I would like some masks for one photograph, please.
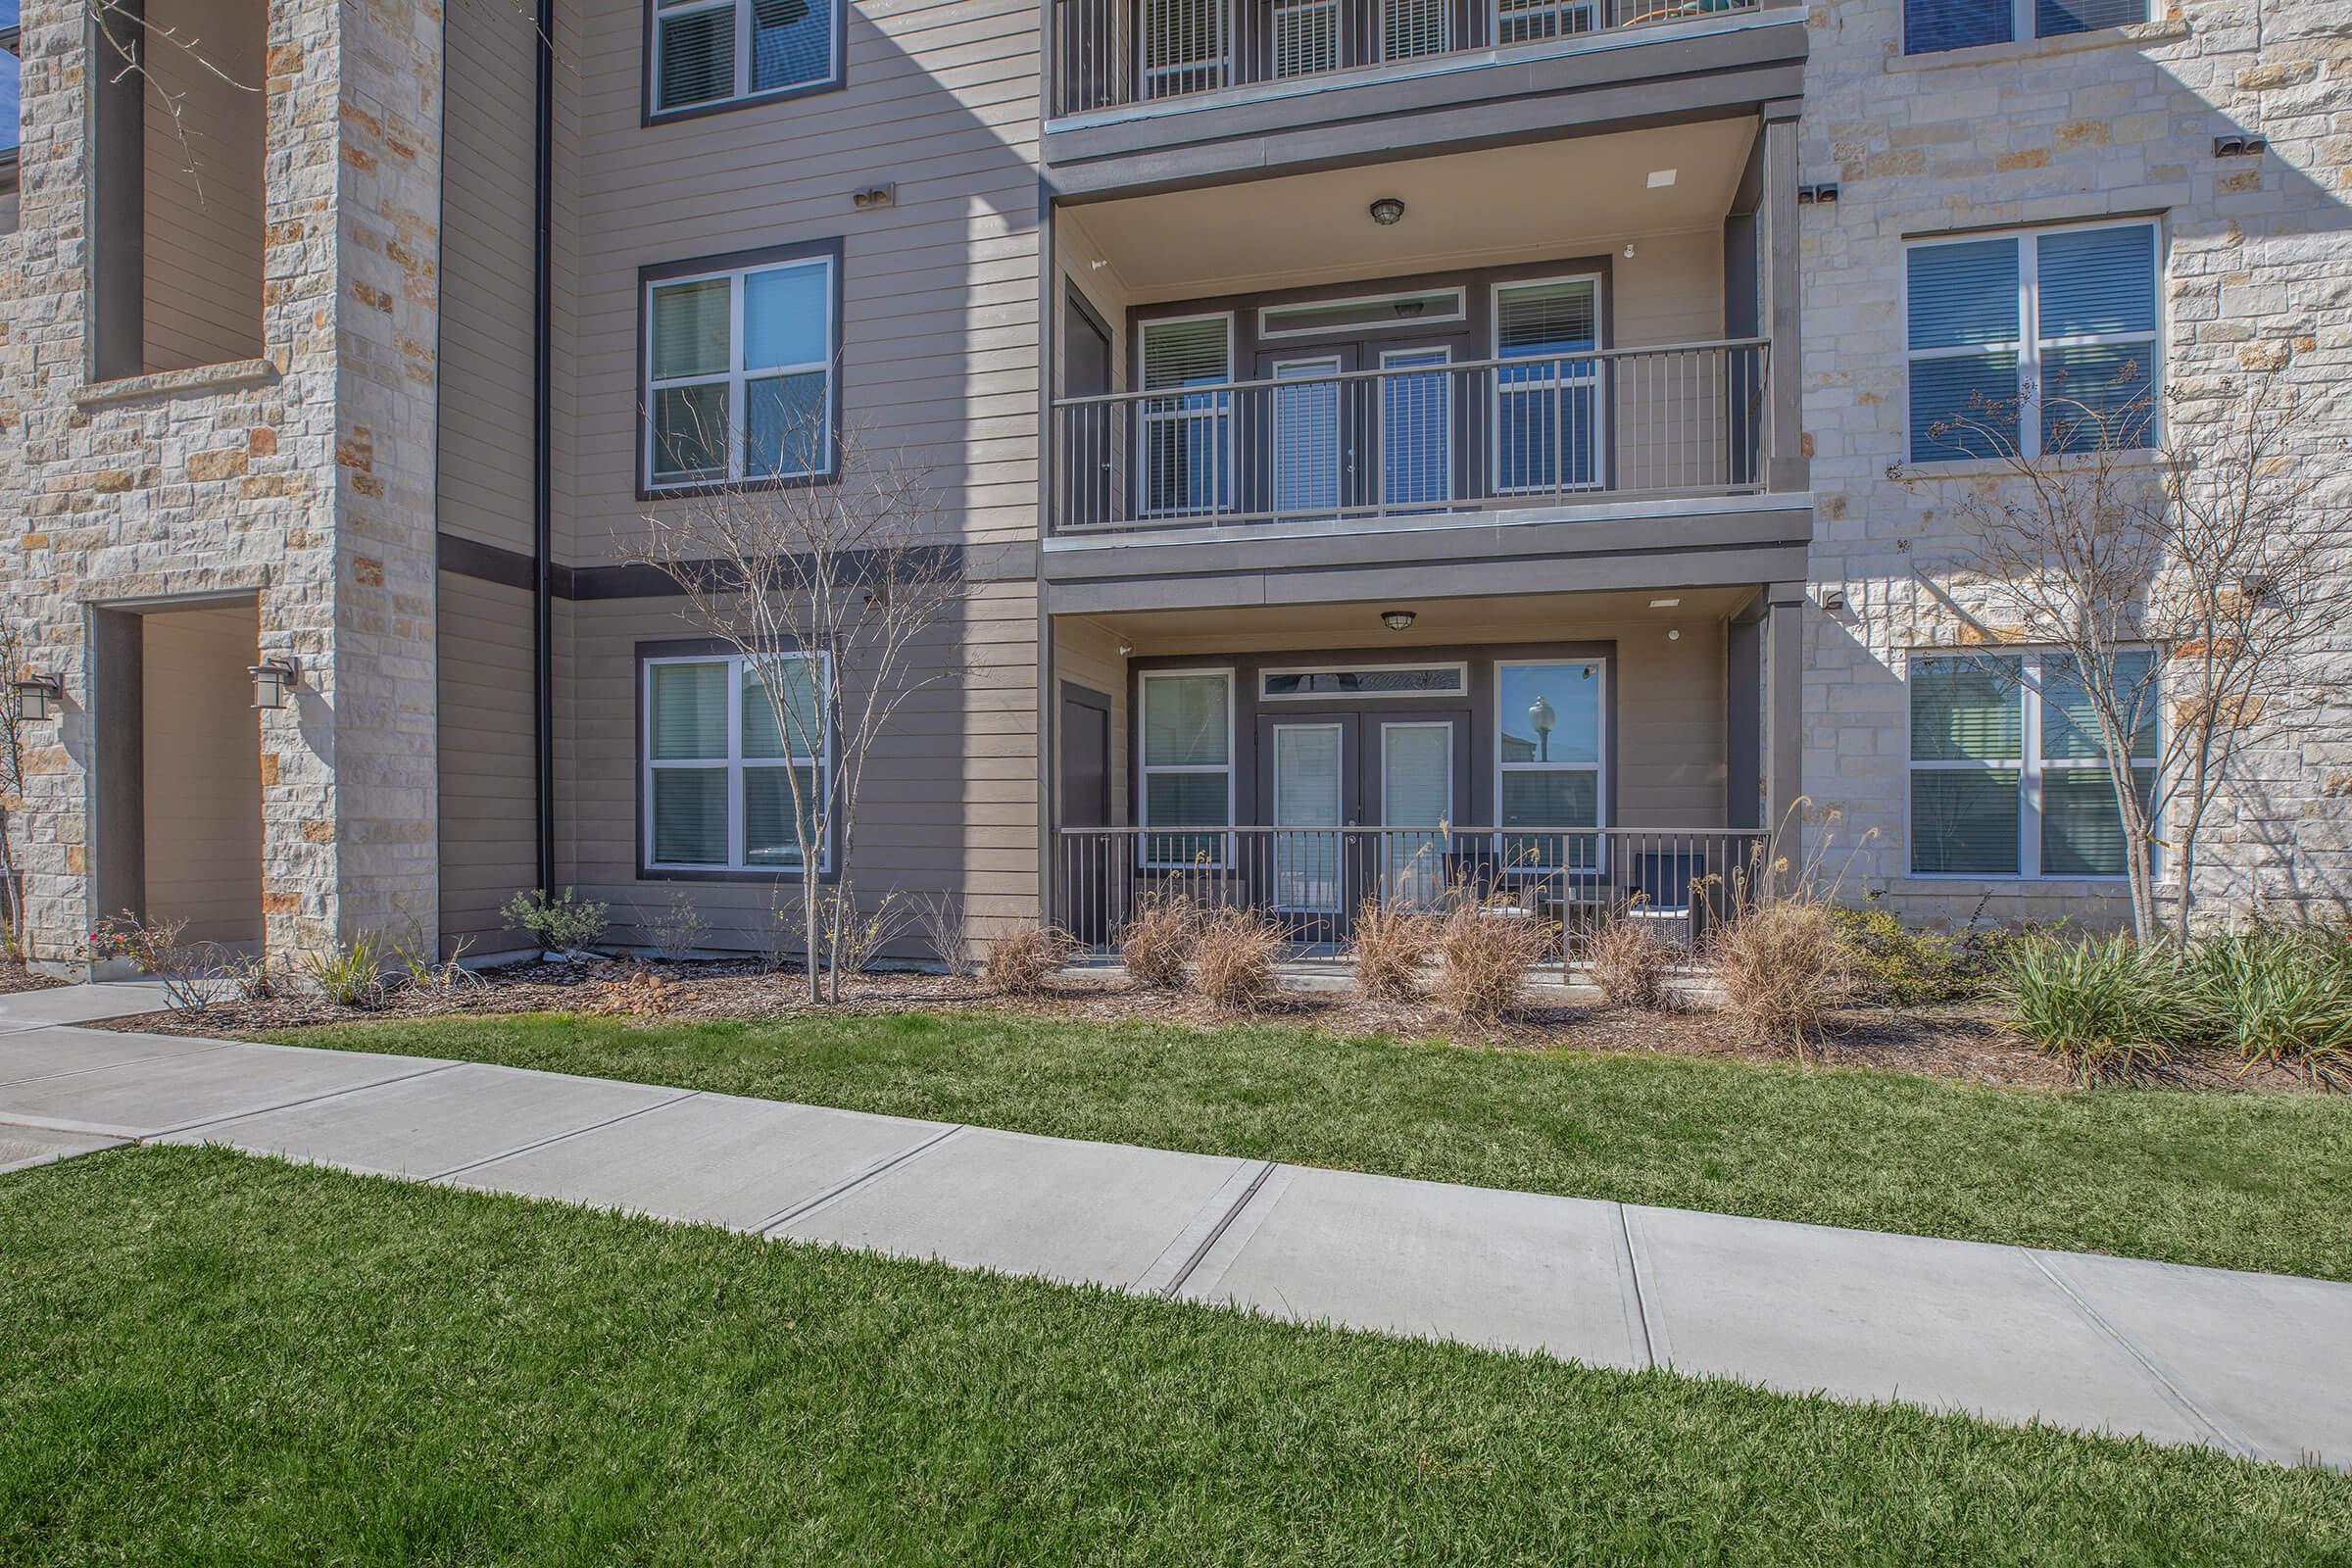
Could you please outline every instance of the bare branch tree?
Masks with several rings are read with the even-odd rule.
[[[29,957],[20,872],[14,858],[12,831],[28,790],[24,738],[25,721],[14,690],[0,690],[0,923],[5,925],[7,938],[21,960]],[[30,673],[26,663],[27,650],[24,629],[30,617],[11,612],[0,624],[0,685]]]
[[[1980,401],[1934,431],[1955,450],[1995,460],[1998,478],[1961,501],[1974,540],[1949,587],[1921,580],[1972,626],[1982,667],[2031,687],[2048,721],[2095,745],[2118,803],[2135,934],[2149,942],[2167,933],[2156,901],[2154,851],[2168,851],[2179,888],[2168,934],[2178,942],[2189,932],[2200,850],[2218,805],[2267,725],[2345,680],[2341,661],[2315,658],[2346,624],[2352,608],[2337,590],[2344,542],[2313,504],[2313,475],[2293,457],[2303,421],[2296,393],[2266,371],[2200,403],[2172,398],[2159,433],[2141,371],[2127,364],[2109,385],[2041,400],[2038,450],[2026,452],[2019,421],[2032,400]],[[2000,643],[2046,646],[2058,654],[2035,684],[1998,657]],[[1982,609],[1963,606],[1958,594],[1974,592]]]
[[[729,701],[759,701],[788,762],[780,767],[792,806],[792,844],[751,847],[801,877],[801,920],[811,1002],[825,1001],[819,957],[837,1003],[843,963],[859,942],[849,873],[858,846],[858,805],[878,742],[914,695],[961,673],[949,635],[970,591],[963,551],[944,532],[928,472],[852,432],[833,431],[821,396],[806,414],[787,417],[775,406],[749,427],[699,419],[683,400],[666,406],[660,440],[663,470],[704,481],[646,516],[630,559],[663,572],[686,597],[685,616],[743,659],[750,692]],[[829,860],[837,883],[830,897],[819,884]]]

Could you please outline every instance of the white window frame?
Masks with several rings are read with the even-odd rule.
[[[2013,0],[2011,19],[2012,33],[2009,39],[1944,49],[1921,51],[1915,55],[1906,50],[1902,52],[1905,58],[1922,58],[1930,55],[1963,53],[1973,49],[1996,48],[2059,37],[2082,37],[2086,33],[2064,33],[2042,34],[2037,31],[2037,0]],[[1908,11],[1913,0],[1902,0],[1897,16],[1898,41],[1907,30]],[[2143,14],[2138,23],[2118,24],[2122,26],[2144,25],[2155,11],[2152,0],[2143,0]],[[2107,27],[2085,30],[2091,33],[2113,30]]]
[[[1233,82],[1234,0],[1143,0],[1136,12],[1136,72],[1143,101],[1221,89]],[[1165,24],[1155,35],[1152,24],[1154,8],[1164,11],[1177,5],[1197,5],[1207,20],[1214,51],[1184,61],[1152,60],[1154,36],[1165,36]],[[1185,84],[1200,73],[1212,75],[1204,84]]]
[[[843,15],[839,8],[828,11],[826,40],[827,68],[823,74],[802,81],[754,90],[752,86],[755,0],[695,0],[664,7],[657,0],[645,0],[650,12],[647,40],[652,59],[646,84],[650,120],[657,121],[841,85]],[[674,105],[660,102],[665,21],[728,8],[734,11],[733,55],[734,78],[732,91],[722,96]],[[848,4],[850,0],[824,0],[834,9]]]
[[[1345,380],[1342,357],[1336,354],[1307,354],[1274,363],[1270,379],[1311,387],[1329,387],[1332,401],[1330,486],[1334,499],[1329,507],[1283,507],[1286,426],[1284,389],[1280,384],[1270,389],[1272,440],[1268,468],[1269,504],[1276,516],[1317,516],[1342,512],[1346,508],[1348,479]]]
[[[1216,518],[1236,510],[1235,395],[1230,389],[1236,377],[1237,326],[1234,312],[1150,318],[1136,326],[1134,381],[1138,387],[1135,475],[1138,518],[1190,517]],[[1150,430],[1153,425],[1185,421],[1205,422],[1211,430],[1220,456],[1223,493],[1212,497],[1210,507],[1156,508],[1150,505],[1151,477]],[[1148,337],[1153,327],[1188,324],[1207,320],[1221,321],[1224,330],[1226,374],[1222,392],[1214,385],[1154,389],[1149,388]],[[1207,397],[1215,400],[1205,409],[1152,409],[1152,400]]]
[[[1282,341],[1342,333],[1353,334],[1391,329],[1413,330],[1436,324],[1457,323],[1466,319],[1466,290],[1457,286],[1321,300],[1296,300],[1258,307],[1256,337],[1261,341]],[[1443,294],[1450,295],[1454,302],[1449,312],[1378,321],[1345,322],[1306,327],[1279,328],[1267,324],[1274,313],[1304,309],[1328,309],[1355,306],[1366,307]]]
[[[1231,665],[1140,671],[1137,699],[1136,743],[1138,785],[1136,796],[1139,864],[1147,870],[1225,870],[1232,864],[1236,803],[1236,671]],[[1150,760],[1149,702],[1152,680],[1210,675],[1221,677],[1225,688],[1226,725],[1226,761],[1222,764],[1152,764]],[[1150,781],[1155,774],[1206,774],[1223,773],[1226,783],[1226,821],[1223,828],[1172,824],[1157,830],[1162,833],[1215,836],[1219,846],[1218,856],[1210,861],[1151,859]]]
[[[1490,352],[1495,364],[1490,370],[1489,463],[1490,490],[1497,496],[1601,492],[1607,488],[1610,453],[1608,431],[1608,384],[1602,369],[1605,278],[1598,271],[1544,277],[1513,279],[1492,285],[1489,306]],[[1590,356],[1592,416],[1591,443],[1593,476],[1590,484],[1568,485],[1565,424],[1556,433],[1555,481],[1548,485],[1510,486],[1502,483],[1501,440],[1505,396],[1523,396],[1527,388],[1551,389],[1567,384],[1554,359],[1550,375],[1509,383],[1507,395],[1502,368],[1512,363],[1545,364],[1544,356],[1506,355],[1500,343],[1500,305],[1503,294],[1516,289],[1580,281],[1592,284],[1594,316],[1594,348],[1581,353]]]
[[[1293,703],[1461,699],[1469,695],[1467,662],[1440,661],[1305,666],[1265,667],[1260,669],[1258,699],[1262,703]],[[1266,686],[1274,676],[1359,673],[1386,669],[1444,670],[1454,672],[1457,683],[1454,690],[1336,693],[1271,693]]]
[[[2123,885],[2129,881],[2129,870],[2108,875],[2068,873],[2045,876],[2041,869],[2042,783],[2045,772],[2092,768],[2104,775],[2109,765],[2104,758],[2045,759],[2040,756],[2043,736],[2043,661],[2063,657],[2063,650],[2040,647],[2003,647],[1997,650],[1914,649],[1906,661],[1904,818],[1906,877],[1959,883],[2055,881]],[[2002,771],[2014,766],[2019,774],[2018,870],[2011,872],[1935,872],[1912,868],[1918,841],[1913,821],[1912,773],[1934,771]],[[1911,755],[1914,719],[1912,675],[1923,661],[2019,661],[2019,674],[2010,678],[2021,706],[2021,756],[2016,760],[1918,760]],[[2146,649],[2155,661],[2153,679],[2157,682],[2155,754],[2131,759],[2132,769],[2160,767],[2164,746],[2163,660],[2160,649]],[[2161,844],[2151,849],[2152,873],[2161,876],[2163,861]],[[2156,795],[2162,802],[2162,778],[2158,777]]]
[[[1454,363],[1451,349],[1445,345],[1426,345],[1417,347],[1399,346],[1380,351],[1380,395],[1375,435],[1376,510],[1421,511],[1449,505],[1454,501],[1455,454],[1453,441]],[[1440,494],[1408,501],[1390,496],[1388,458],[1390,400],[1402,375],[1431,374],[1440,378],[1438,433],[1441,441]],[[1398,364],[1423,359],[1424,365]]]
[[[836,467],[835,392],[840,279],[835,255],[819,253],[731,269],[718,269],[647,279],[641,301],[644,371],[641,461],[648,494],[704,489],[720,484],[741,484],[749,477],[792,481],[831,477]],[[748,280],[757,275],[810,268],[821,268],[825,283],[822,311],[826,356],[823,360],[745,369]],[[823,375],[821,466],[749,476],[746,451],[749,435],[747,384],[812,373]],[[727,368],[722,371],[696,375],[662,377],[655,374],[656,293],[663,289],[722,279],[730,282]],[[665,478],[658,470],[658,398],[663,391],[720,384],[728,388],[726,469],[723,474],[707,471]]]
[[[2167,351],[2168,234],[2162,220],[2145,217],[1919,236],[1906,240],[1899,283],[1898,318],[1904,327],[1905,385],[1901,408],[1908,448],[1911,419],[1910,367],[1917,362],[1982,357],[2015,347],[2021,399],[2017,439],[2021,453],[2031,458],[2041,455],[2041,358],[2043,349],[2149,343],[2151,359],[2147,447],[2153,450],[2163,439],[2163,391]],[[2152,334],[2127,333],[2076,334],[2045,340],[2040,337],[2039,240],[2044,236],[2103,229],[2140,227],[2152,229],[2156,326]],[[1909,342],[1909,256],[1914,250],[2014,238],[2019,244],[2019,341],[1960,345],[1942,349],[1913,350]],[[1907,452],[1912,466],[1985,461],[1946,449],[1929,455]]]
[[[1490,753],[1494,767],[1493,806],[1495,849],[1498,856],[1505,838],[1516,832],[1544,832],[1543,825],[1529,830],[1507,827],[1501,822],[1504,773],[1589,771],[1595,775],[1595,823],[1591,831],[1603,843],[1610,818],[1608,776],[1611,661],[1604,657],[1545,660],[1497,660],[1492,666],[1494,702]],[[1596,758],[1592,763],[1508,762],[1502,757],[1503,722],[1501,712],[1503,671],[1507,668],[1592,668],[1599,685],[1596,695]],[[1527,875],[1600,875],[1604,855],[1592,866],[1526,867]],[[1550,824],[1553,828],[1570,829],[1572,824]]]
[[[1382,720],[1378,725],[1380,805],[1379,815],[1383,838],[1381,871],[1383,900],[1405,902],[1407,907],[1429,907],[1443,893],[1447,882],[1445,863],[1452,848],[1451,824],[1461,782],[1455,777],[1457,720],[1449,719]],[[1390,737],[1398,731],[1432,730],[1444,733],[1446,749],[1446,803],[1438,824],[1397,824],[1388,820],[1388,793],[1391,767]],[[1437,851],[1437,864],[1415,871],[1410,863],[1421,857],[1417,849],[1401,868],[1398,862],[1400,834],[1426,835]],[[1408,871],[1417,884],[1426,879],[1430,895],[1426,904],[1417,896],[1407,902],[1405,882]]]
[[[828,723],[816,758],[793,754],[773,759],[743,756],[742,710],[748,680],[758,662],[739,654],[714,653],[649,657],[640,661],[640,706],[644,717],[640,727],[640,862],[648,872],[736,873],[786,878],[802,877],[805,867],[747,861],[743,775],[754,769],[814,765],[819,791],[829,791],[833,772],[833,740]],[[725,758],[655,759],[653,670],[659,665],[725,664],[728,668],[727,745]],[[662,770],[725,771],[729,857],[725,862],[664,862],[656,859],[654,773]],[[821,654],[778,654],[776,661],[814,662],[818,667],[817,701],[820,717],[827,711],[831,680],[830,659]],[[816,872],[821,877],[831,873],[831,830],[828,820]]]

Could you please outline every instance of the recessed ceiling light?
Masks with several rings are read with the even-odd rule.
[[[1679,597],[1667,597],[1665,598],[1654,598],[1649,601],[1649,609],[1667,609],[1679,607],[1682,601]]]
[[[1648,172],[1646,182],[1649,189],[1669,188],[1677,182],[1678,171],[1674,169],[1655,170]]]

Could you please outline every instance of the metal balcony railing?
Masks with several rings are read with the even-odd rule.
[[[1303,369],[1261,380],[1204,382],[1055,402],[1050,517],[1054,531],[1417,515],[1552,505],[1612,494],[1699,495],[1761,491],[1766,444],[1768,339],[1750,339],[1447,364],[1440,351],[1394,352],[1377,370]]]
[[[1755,9],[1760,0],[1058,0],[1054,10],[1055,114],[1060,115],[1388,66],[1439,57],[1544,43]]]
[[[1258,908],[1282,923],[1302,944],[1343,944],[1365,903],[1437,911],[1467,896],[1499,912],[1546,920],[1571,935],[1611,914],[1653,921],[1661,935],[1696,947],[1747,885],[1767,836],[1757,829],[1655,829],[1566,827],[1467,827],[1444,826],[1059,828],[1053,837],[1053,918],[1087,947],[1115,949],[1142,897],[1160,892],[1178,892],[1203,906]]]

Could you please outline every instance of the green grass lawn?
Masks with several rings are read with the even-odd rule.
[[[820,1016],[777,1023],[645,1025],[621,1020],[533,1015],[340,1026],[279,1037],[296,1043],[457,1057],[1058,1135],[1532,1191],[2351,1280],[2352,1099],[2118,1090],[2054,1093],[1985,1089],[1903,1074],[1757,1067],[1734,1062],[1573,1052],[1502,1053],[1256,1026],[1216,1030],[1040,1021],[1003,1013]]]
[[[1782,1396],[1722,1385],[1284,1325],[1240,1315],[188,1150],[148,1148],[0,1178],[0,1562],[32,1563],[1256,1563],[2310,1562],[2352,1554],[2352,1481],[2183,1450]]]

